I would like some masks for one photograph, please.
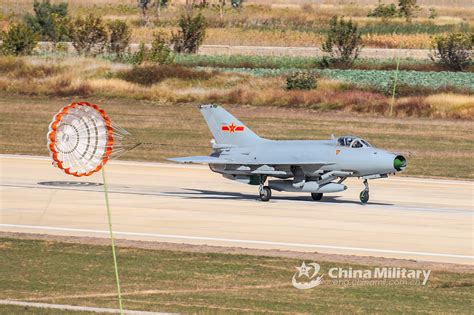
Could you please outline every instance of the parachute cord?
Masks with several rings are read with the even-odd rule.
[[[104,192],[106,204],[108,221],[111,243],[114,265],[116,282],[119,306],[120,310],[120,314],[122,315],[124,314],[123,309],[122,298],[121,293],[119,276],[117,259],[116,254],[115,248],[115,244],[112,227],[111,213],[110,208],[108,194],[108,187],[106,179],[105,170],[105,165],[102,165],[102,173],[104,188]]]

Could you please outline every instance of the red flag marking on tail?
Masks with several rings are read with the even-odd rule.
[[[230,132],[230,133],[239,132],[243,132],[244,130],[244,126],[236,126],[233,122],[229,125],[222,125],[221,127],[221,131]]]

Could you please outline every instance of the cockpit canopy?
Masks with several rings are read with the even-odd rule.
[[[339,146],[342,146],[354,148],[371,147],[371,145],[366,141],[360,138],[353,136],[344,136],[339,138],[338,138],[337,142]]]

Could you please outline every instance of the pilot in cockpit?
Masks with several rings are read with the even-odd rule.
[[[345,136],[338,138],[338,140],[337,141],[339,146],[344,146],[354,148],[370,147],[371,145],[366,141],[362,139],[351,136]]]

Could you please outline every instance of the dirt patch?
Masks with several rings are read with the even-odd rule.
[[[122,292],[121,295],[125,297],[128,296],[153,295],[160,294],[192,293],[201,292],[215,292],[225,290],[226,292],[229,291],[255,290],[264,289],[271,289],[283,287],[289,287],[289,284],[282,285],[264,285],[246,286],[242,286],[228,287],[224,289],[220,287],[218,288],[191,289],[173,290],[146,290],[126,292]],[[23,298],[20,300],[37,301],[42,301],[64,299],[74,299],[103,297],[116,297],[118,292],[110,292],[104,293],[92,293],[76,295],[58,295],[43,297],[35,297]]]

